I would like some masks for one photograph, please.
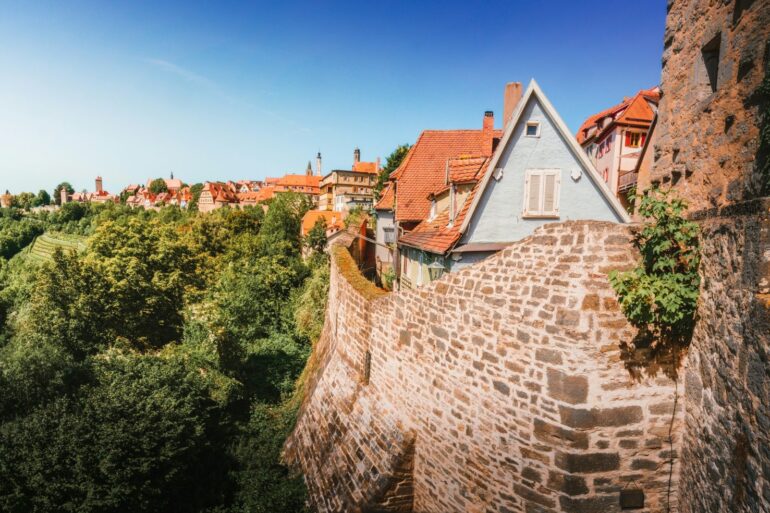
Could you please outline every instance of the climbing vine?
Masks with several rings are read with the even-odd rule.
[[[680,344],[689,341],[693,329],[700,282],[698,271],[700,256],[698,237],[698,225],[683,217],[687,204],[671,192],[653,188],[637,197],[638,211],[645,221],[635,236],[635,243],[641,254],[641,261],[634,269],[623,271],[613,270],[609,275],[610,282],[618,296],[622,311],[631,323],[639,329],[641,337],[653,346],[670,343]]]

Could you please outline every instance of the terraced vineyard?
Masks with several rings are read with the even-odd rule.
[[[32,244],[25,250],[25,257],[31,260],[41,262],[51,260],[53,252],[58,247],[65,251],[81,251],[85,249],[85,237],[74,235],[51,232],[46,232],[36,238]]]

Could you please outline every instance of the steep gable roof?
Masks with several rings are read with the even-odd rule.
[[[582,144],[591,138],[587,135],[588,130],[605,118],[609,116],[618,117],[614,122],[622,122],[620,118],[626,117],[627,121],[632,119],[643,120],[651,122],[654,112],[647,102],[649,101],[657,104],[660,99],[660,90],[657,86],[652,88],[639,91],[635,96],[625,99],[620,103],[593,115],[586,119],[581,125],[576,135],[577,141]],[[593,137],[603,131],[602,127],[597,127],[597,132],[591,136]],[[632,113],[627,113],[633,107]]]
[[[426,130],[422,132],[400,166],[390,177],[397,182],[395,198],[395,217],[397,221],[421,221],[429,215],[430,207],[429,194],[445,185],[447,160],[464,154],[479,155],[483,153],[484,134],[482,129],[470,130]],[[491,137],[499,137],[502,131],[494,130]]]
[[[621,220],[625,222],[631,221],[628,213],[601,177],[598,172],[576,140],[569,131],[566,125],[534,79],[532,79],[522,99],[518,104],[510,122],[507,126],[485,173],[478,185],[478,190],[472,199],[469,210],[462,223],[460,231],[465,232],[472,217],[495,169],[511,139],[513,132],[519,123],[528,103],[533,97],[537,99],[544,112],[549,118],[575,157],[581,164],[589,178]]]
[[[381,197],[374,207],[375,210],[392,210],[394,206],[394,185],[392,181],[388,182],[384,189],[383,189]]]
[[[479,184],[477,181],[461,205],[454,221],[450,225],[450,210],[448,206],[433,219],[426,219],[416,226],[413,230],[402,235],[397,242],[401,244],[439,254],[444,254],[451,249],[460,239],[463,233],[462,228],[474,198],[478,194]],[[457,183],[472,183],[486,171],[490,158],[483,158],[460,159],[453,159],[450,163],[450,182]],[[455,170],[462,169],[462,174],[454,176],[460,180],[451,180],[453,163]],[[473,178],[467,179],[472,172]]]

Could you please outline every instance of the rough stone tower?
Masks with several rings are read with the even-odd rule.
[[[684,405],[686,426],[680,456],[679,504],[684,513],[727,511],[740,512],[770,511],[770,207],[768,198],[770,135],[768,131],[770,82],[770,0],[669,0],[664,46],[661,100],[651,176],[653,183],[674,187],[689,203],[693,217],[701,223],[702,279],[697,323],[686,361]]]
[[[97,194],[101,193],[103,190],[103,181],[101,176],[97,176],[95,180],[95,190]]]

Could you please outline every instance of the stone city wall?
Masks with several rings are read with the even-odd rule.
[[[675,404],[683,389],[661,371],[655,376],[629,371],[621,346],[636,335],[621,313],[606,277],[609,269],[627,267],[636,260],[627,226],[597,222],[568,222],[546,225],[527,238],[479,264],[449,275],[423,288],[387,295],[361,279],[345,250],[334,249],[328,305],[323,333],[313,352],[318,365],[310,380],[295,430],[285,445],[285,459],[305,475],[312,506],[321,512],[618,512],[621,499],[633,503],[644,493],[644,507],[635,511],[664,512],[669,501],[676,512],[679,434],[683,409]]]
[[[680,503],[684,512],[747,512],[770,511],[770,317],[770,201],[760,198],[770,192],[770,0],[670,0],[665,34],[662,81],[663,94],[658,121],[662,133],[655,147],[652,177],[664,186],[673,186],[690,205],[702,227],[701,292],[697,322],[686,363],[686,424],[681,454]]]

